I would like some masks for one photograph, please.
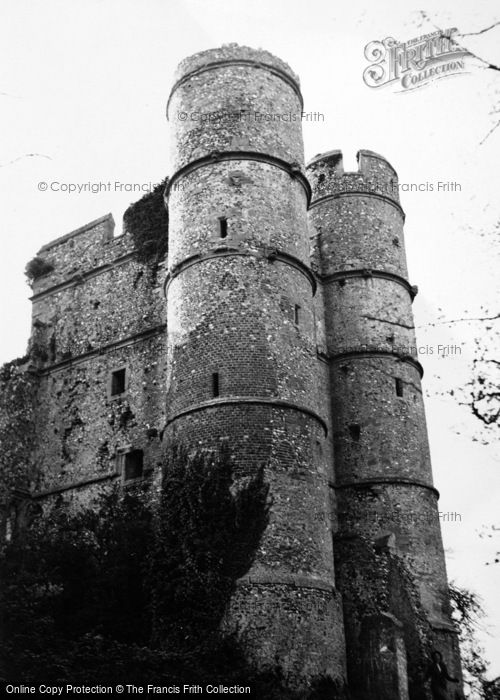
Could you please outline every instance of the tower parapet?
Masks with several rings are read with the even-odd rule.
[[[167,116],[171,125],[173,165],[176,170],[203,158],[221,156],[226,160],[234,158],[234,152],[242,151],[258,153],[267,160],[286,169],[291,165],[300,168],[304,164],[301,120],[288,119],[287,115],[300,115],[303,103],[298,78],[284,62],[272,56],[269,52],[231,44],[218,49],[206,51],[184,60],[179,66],[167,106]]]
[[[313,197],[310,206],[310,217],[320,250],[321,274],[326,275],[371,269],[407,278],[403,228],[404,213],[399,202],[398,178],[396,172],[386,160],[371,151],[361,150],[357,155],[360,170],[353,172],[344,172],[341,151],[331,151],[322,156],[317,156],[307,164],[307,175],[313,190]],[[329,233],[334,226],[338,229],[334,239]]]
[[[386,196],[399,206],[398,174],[386,159],[372,151],[366,150],[361,150],[357,152],[358,170],[351,172],[344,172],[342,151],[338,150],[333,150],[315,157],[308,162],[308,177],[314,189],[316,200],[329,195],[340,193],[352,193],[361,194],[365,192]]]
[[[232,63],[245,66],[251,65],[266,66],[269,70],[283,73],[294,82],[297,88],[300,84],[299,77],[286,62],[264,49],[256,49],[252,47],[242,46],[235,43],[229,43],[217,48],[209,49],[184,58],[178,65],[174,75],[175,84],[184,77],[196,71],[206,70],[221,63],[227,64]]]
[[[365,150],[358,152],[359,172],[344,173],[341,151],[331,151],[315,158],[308,164],[307,171],[313,190],[309,213],[316,256],[316,267],[321,277],[327,310],[326,327],[330,353],[339,354],[367,351],[389,353],[408,359],[418,368],[411,304],[416,289],[408,282],[403,229],[404,215],[399,203],[397,173],[387,161],[373,152]]]

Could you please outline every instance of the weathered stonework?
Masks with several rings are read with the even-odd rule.
[[[169,101],[169,117],[172,122],[174,162],[179,169],[171,178],[169,193],[169,259],[166,290],[168,335],[167,423],[166,440],[180,439],[192,445],[212,446],[227,437],[241,475],[253,473],[264,463],[273,503],[270,521],[247,579],[242,580],[226,617],[226,625],[243,636],[248,653],[263,667],[278,663],[290,678],[300,679],[326,674],[343,679],[343,649],[340,599],[335,590],[328,487],[328,461],[322,456],[328,431],[319,389],[314,299],[317,283],[310,268],[307,211],[310,189],[304,174],[301,120],[277,125],[259,121],[257,114],[301,112],[298,82],[287,66],[265,53],[229,46],[222,51],[207,52],[183,63]],[[314,654],[304,653],[313,638]],[[214,115],[200,123],[200,115]],[[217,392],[213,386],[213,375],[217,375]]]
[[[239,583],[226,613],[224,627],[239,634],[251,659],[264,668],[280,665],[292,686],[301,687],[315,677],[326,676],[348,684],[353,698],[426,698],[421,673],[432,642],[443,652],[451,673],[460,674],[456,637],[451,625],[444,560],[420,383],[422,369],[411,350],[416,346],[411,303],[416,292],[407,279],[403,229],[404,214],[398,199],[397,176],[389,162],[370,151],[359,152],[359,172],[344,174],[339,150],[315,157],[305,169],[300,118],[267,121],[256,115],[275,114],[301,115],[302,103],[298,78],[287,65],[269,53],[231,44],[187,58],[180,64],[168,103],[174,168],[164,193],[168,212],[168,256],[158,270],[140,259],[130,232],[113,238],[113,219],[108,215],[44,246],[38,253],[41,275],[33,281],[33,326],[27,370],[33,387],[28,423],[35,436],[19,459],[30,464],[19,484],[25,502],[42,506],[57,499],[87,502],[121,478],[124,483],[156,474],[166,445],[180,440],[191,448],[212,448],[226,441],[234,457],[237,477],[243,479],[264,465],[272,502],[269,522],[251,568]]]
[[[85,503],[109,484],[123,477],[123,455],[134,450],[143,450],[143,474],[155,470],[160,456],[160,433],[165,424],[165,316],[160,284],[148,266],[137,262],[132,239],[128,233],[113,238],[114,223],[111,216],[107,216],[43,246],[38,255],[51,263],[53,270],[33,281],[33,328],[30,343],[30,367],[38,377],[33,411],[36,430],[36,469],[31,475],[29,490],[32,500],[42,504],[62,497]],[[125,385],[118,395],[112,396],[111,379],[113,371],[125,369]]]
[[[416,357],[416,344],[411,304],[416,291],[407,280],[403,232],[404,214],[399,202],[397,174],[387,160],[369,150],[358,152],[359,172],[344,174],[341,152],[334,151],[315,158],[306,166],[313,193],[309,211],[313,234],[312,256],[324,298],[325,352],[329,364],[334,452],[334,483],[338,527],[335,536],[336,583],[343,596],[348,677],[355,680],[355,698],[372,698],[380,679],[369,678],[363,660],[373,655],[373,639],[379,639],[381,646],[386,635],[367,614],[365,624],[360,616],[360,592],[383,573],[381,558],[364,543],[391,542],[392,553],[411,575],[419,608],[397,605],[402,595],[410,601],[409,592],[404,590],[404,577],[393,583],[394,591],[388,591],[382,612],[393,614],[403,630],[402,642],[406,645],[410,698],[426,697],[424,687],[425,655],[433,642],[438,645],[455,675],[461,674],[455,632],[451,623],[448,591],[437,505],[438,495],[433,485],[421,384],[422,369]],[[393,677],[385,697],[405,697],[393,694],[398,685]],[[353,576],[353,565],[358,560],[360,576]],[[379,672],[389,678],[382,662]],[[369,633],[363,627],[374,624]]]

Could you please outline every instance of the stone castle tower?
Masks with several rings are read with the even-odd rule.
[[[160,278],[138,260],[128,231],[115,238],[110,215],[45,245],[38,254],[49,266],[33,283],[33,347],[39,348],[35,416],[36,470],[12,502],[11,515],[55,499],[82,501],[117,482],[146,478],[154,472],[165,444],[180,440],[191,447],[214,447],[227,439],[240,474],[250,474],[264,463],[273,501],[270,520],[251,571],[241,579],[227,614],[227,625],[239,631],[250,656],[262,666],[280,663],[294,686],[324,674],[348,685],[353,698],[423,698],[421,670],[432,645],[443,653],[451,674],[461,673],[456,637],[451,621],[436,492],[433,485],[411,305],[416,289],[408,283],[403,236],[404,214],[398,199],[397,174],[384,158],[366,149],[358,153],[359,171],[344,173],[340,151],[329,151],[304,165],[301,120],[303,105],[298,78],[284,62],[269,53],[232,44],[189,57],[180,64],[166,110],[172,134],[173,171],[164,196],[169,215],[167,255]]]

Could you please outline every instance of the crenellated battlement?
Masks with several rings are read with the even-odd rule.
[[[98,268],[111,264],[120,259],[133,253],[134,247],[131,236],[126,232],[117,237],[113,236],[115,224],[112,214],[107,214],[44,245],[38,252],[36,258],[47,264],[48,272],[38,276],[33,280],[32,285],[34,297],[50,289],[85,275]]]
[[[344,172],[343,157],[341,150],[334,150],[315,156],[306,166],[307,173],[313,192],[312,204],[326,197],[334,196],[345,193],[358,194],[373,194],[386,197],[399,205],[398,174],[386,159],[373,151],[363,149],[357,152],[358,170],[351,172]]]
[[[75,239],[78,238],[80,243],[84,239],[89,242],[98,239],[103,242],[110,240],[113,236],[115,223],[112,214],[109,213],[84,225],[45,244],[40,248],[39,253],[40,254],[66,244],[72,249],[75,244]]]

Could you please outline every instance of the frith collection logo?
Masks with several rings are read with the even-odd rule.
[[[363,71],[363,79],[367,86],[374,88],[383,87],[397,82],[404,92],[419,88],[433,80],[463,73],[465,69],[465,57],[471,54],[453,40],[453,36],[458,30],[454,28],[425,35],[403,43],[389,37],[381,41],[373,41],[366,45],[364,52],[366,58],[371,64]]]

